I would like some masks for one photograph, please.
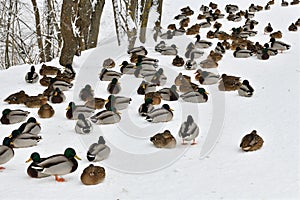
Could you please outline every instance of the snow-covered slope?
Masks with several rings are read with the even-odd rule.
[[[29,109],[22,105],[8,105],[2,101],[9,95],[22,89],[29,95],[36,95],[46,89],[38,84],[31,85],[25,83],[24,76],[31,66],[27,65],[13,67],[0,73],[1,87],[0,108],[18,108],[30,111],[30,115],[38,119],[42,127],[42,141],[35,147],[23,149],[15,149],[15,157],[5,165],[6,169],[0,173],[1,185],[0,199],[86,199],[90,198],[105,199],[271,199],[299,199],[299,163],[300,159],[299,148],[300,91],[299,86],[300,60],[299,55],[300,41],[299,32],[288,32],[287,27],[299,17],[300,6],[281,7],[279,1],[268,11],[262,11],[255,14],[255,19],[260,22],[255,29],[259,34],[252,39],[261,43],[268,42],[269,36],[263,34],[263,29],[270,21],[275,30],[280,30],[284,33],[281,40],[292,45],[290,50],[264,61],[252,57],[247,59],[235,59],[230,50],[226,53],[215,72],[239,76],[250,81],[255,90],[254,96],[250,98],[239,97],[237,92],[219,92],[216,85],[205,87],[210,93],[208,103],[196,105],[181,101],[169,103],[174,110],[174,118],[171,122],[153,125],[138,116],[137,108],[143,101],[143,97],[136,94],[136,90],[141,80],[126,75],[121,78],[122,91],[120,95],[129,96],[133,99],[127,110],[122,111],[122,120],[118,125],[104,126],[94,126],[94,130],[90,135],[81,136],[74,132],[75,121],[67,120],[65,116],[65,109],[70,101],[82,104],[78,97],[79,90],[87,83],[91,84],[97,97],[107,98],[106,82],[99,82],[98,75],[104,58],[112,57],[117,64],[129,59],[125,48],[117,47],[112,34],[113,22],[110,1],[108,1],[103,15],[100,35],[104,41],[98,48],[85,52],[73,62],[77,75],[75,86],[69,91],[65,92],[68,101],[58,105],[53,105],[56,112],[52,119],[40,119],[37,114],[37,109]],[[73,147],[81,159],[77,171],[64,177],[68,182],[58,184],[53,177],[41,179],[32,179],[25,173],[28,166],[26,162],[32,152],[37,151],[44,157],[63,152],[68,147]],[[95,164],[105,167],[107,174],[104,182],[95,186],[84,186],[80,181],[80,173],[90,164],[85,157],[89,145],[97,140],[102,134],[113,151],[107,160]],[[165,29],[169,23],[178,23],[172,18],[179,13],[179,9],[188,5],[195,11],[190,24],[195,23],[201,4],[208,5],[209,1],[189,1],[164,1],[162,25]],[[201,129],[197,145],[182,146],[177,134],[180,125],[191,112]],[[163,57],[153,51],[153,43],[148,41],[145,46],[149,51],[149,56],[158,58],[168,77],[166,86],[170,86],[178,72],[194,76],[192,72],[186,71],[182,68],[176,68],[171,65],[172,56]],[[149,137],[168,128],[176,138],[178,143],[176,149],[166,150],[157,149],[149,142]],[[261,150],[247,153],[240,150],[239,145],[243,136],[249,133],[255,128],[265,141]],[[167,44],[177,43],[179,50],[179,54],[183,57],[185,45],[194,40],[194,36],[180,36],[167,42]],[[233,0],[230,4],[237,4],[243,11],[252,3],[264,6],[268,1],[243,1]],[[18,128],[20,124],[13,125],[1,125],[1,139],[10,134],[12,130]],[[242,25],[244,21],[233,23],[224,19],[218,21],[222,23],[224,31]],[[222,1],[215,1],[223,13],[226,3]],[[201,29],[200,33],[203,39],[209,29]],[[208,54],[211,48],[197,61],[202,61]],[[59,66],[56,59],[50,65]],[[214,47],[217,41],[213,39]]]

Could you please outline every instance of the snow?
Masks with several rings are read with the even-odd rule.
[[[292,45],[291,49],[266,61],[259,60],[254,57],[246,59],[235,59],[230,51],[226,52],[217,69],[211,71],[221,74],[236,75],[248,80],[255,90],[253,98],[241,98],[237,92],[219,92],[216,85],[204,87],[209,93],[209,102],[201,104],[192,104],[181,101],[169,103],[174,110],[174,119],[168,123],[152,124],[139,117],[136,110],[143,101],[143,97],[136,94],[136,89],[141,80],[125,75],[120,79],[122,90],[120,95],[129,96],[133,99],[127,110],[121,110],[122,121],[118,124],[105,126],[94,126],[94,130],[91,134],[83,136],[76,134],[74,129],[76,121],[67,120],[65,115],[67,104],[71,101],[82,104],[78,97],[79,90],[87,83],[91,84],[97,97],[107,98],[106,86],[108,82],[100,82],[98,76],[103,60],[109,57],[113,58],[118,66],[124,60],[128,60],[125,43],[120,47],[116,46],[111,2],[107,1],[102,15],[99,47],[82,53],[80,57],[75,58],[74,65],[77,75],[74,87],[65,93],[68,101],[53,106],[56,112],[52,119],[40,119],[37,114],[37,109],[30,109],[22,105],[9,105],[2,101],[9,95],[22,89],[29,95],[36,95],[46,89],[38,84],[26,84],[24,78],[26,72],[30,70],[30,65],[12,67],[0,73],[2,93],[0,99],[1,111],[5,108],[29,110],[31,116],[36,117],[42,126],[42,141],[35,147],[23,149],[15,149],[15,157],[4,165],[6,169],[0,173],[2,185],[0,199],[87,199],[91,198],[104,199],[271,199],[300,199],[299,167],[300,155],[299,147],[300,91],[299,87],[300,69],[300,41],[299,32],[288,32],[287,27],[299,17],[300,6],[281,7],[278,0],[269,11],[255,12],[255,19],[260,22],[255,28],[259,35],[249,39],[263,43],[269,41],[269,36],[263,34],[263,29],[269,21],[275,30],[283,31],[283,41]],[[67,182],[58,184],[53,177],[41,179],[32,179],[25,173],[29,164],[25,162],[33,151],[37,151],[44,157],[63,152],[68,147],[73,147],[82,159],[77,170],[73,173],[64,176]],[[112,150],[110,157],[106,160],[95,164],[105,167],[107,175],[103,183],[95,186],[84,186],[79,179],[83,169],[89,165],[86,156],[88,145],[97,141],[100,135],[104,136]],[[210,1],[187,1],[164,1],[163,8],[162,27],[166,28],[169,23],[178,23],[172,18],[179,13],[179,9],[188,5],[196,12],[191,18],[190,25],[194,24],[202,4],[208,5]],[[198,144],[193,146],[182,146],[177,134],[181,124],[191,112],[200,127],[200,135],[197,139]],[[149,57],[158,58],[168,78],[166,86],[170,86],[178,72],[191,75],[194,81],[193,71],[187,71],[182,68],[176,68],[171,65],[172,56],[161,56],[153,51],[154,43],[149,39],[145,45],[149,52]],[[151,136],[168,128],[177,140],[177,148],[168,150],[156,149],[149,140]],[[254,129],[265,140],[264,146],[258,151],[246,153],[240,150],[239,145],[242,137]],[[189,42],[195,40],[194,36],[179,36],[165,42],[170,45],[174,42],[179,48],[179,55],[184,56],[184,49]],[[236,4],[244,11],[252,3],[264,6],[268,2],[231,0],[230,4]],[[244,19],[240,22],[229,22],[225,19],[217,20],[223,24],[222,30],[228,31],[233,26],[238,27],[244,23]],[[13,125],[1,125],[2,139],[21,124]],[[222,1],[216,1],[223,14],[226,3]],[[198,61],[204,60],[212,48],[209,48]],[[203,39],[209,29],[201,29],[200,33]],[[57,59],[48,64],[59,67]],[[218,40],[214,40],[213,49]],[[40,66],[36,66],[38,72]]]

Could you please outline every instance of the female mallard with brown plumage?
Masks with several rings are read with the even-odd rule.
[[[249,134],[245,135],[242,139],[240,146],[243,150],[247,152],[249,151],[253,151],[257,150],[261,148],[264,142],[264,140],[258,135],[256,130],[254,130]]]
[[[154,135],[154,136],[150,138],[150,140],[154,145],[155,147],[160,148],[175,148],[176,146],[176,140],[169,130],[166,130],[162,133],[158,133]]]
[[[104,180],[106,173],[104,168],[99,166],[95,166],[92,164],[91,164],[86,168],[84,169],[83,173],[82,173],[80,178],[82,183],[85,185],[95,185],[100,183]]]

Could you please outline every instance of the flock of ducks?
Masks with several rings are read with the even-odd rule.
[[[171,87],[165,87],[168,78],[164,73],[164,68],[159,68],[159,60],[147,56],[148,50],[142,46],[127,50],[131,61],[122,61],[119,71],[112,70],[116,67],[115,61],[109,57],[103,61],[102,69],[99,75],[100,81],[108,82],[106,90],[108,98],[95,97],[94,89],[88,84],[79,92],[79,98],[86,103],[77,106],[73,101],[68,103],[66,114],[66,118],[70,120],[76,120],[75,132],[79,134],[90,134],[93,130],[93,124],[100,125],[116,124],[122,120],[120,110],[127,109],[133,99],[118,95],[123,87],[121,77],[125,74],[142,80],[136,91],[138,95],[144,95],[144,102],[139,106],[137,113],[147,121],[151,123],[163,123],[173,120],[173,110],[167,102],[181,100],[188,103],[204,103],[208,101],[210,95],[203,86],[217,84],[220,91],[237,91],[238,95],[245,97],[251,97],[254,91],[248,80],[235,76],[224,74],[220,75],[206,70],[219,67],[218,63],[229,50],[233,51],[233,56],[237,58],[246,58],[256,55],[258,59],[266,60],[271,56],[277,55],[279,51],[289,50],[291,46],[277,39],[282,38],[282,33],[278,31],[274,32],[270,22],[264,29],[264,34],[270,34],[270,40],[262,44],[247,39],[254,36],[258,33],[254,29],[258,22],[254,20],[255,13],[264,9],[269,10],[270,6],[274,4],[274,0],[268,2],[266,6],[252,5],[245,11],[239,10],[238,6],[229,4],[225,8],[227,15],[227,20],[234,22],[241,21],[244,16],[246,20],[245,25],[240,27],[233,27],[230,34],[221,30],[222,24],[216,20],[225,18],[225,14],[221,13],[217,4],[211,2],[208,6],[202,5],[197,20],[204,20],[199,23],[189,26],[191,16],[196,13],[188,6],[181,9],[179,14],[173,18],[179,22],[179,28],[176,28],[176,24],[170,24],[166,33],[160,33],[161,41],[154,46],[155,51],[165,56],[175,56],[170,62],[174,67],[182,67],[186,70],[195,70],[195,79],[197,83],[193,82],[190,76],[180,73],[176,76]],[[40,118],[51,118],[56,113],[51,104],[58,104],[66,101],[65,91],[73,87],[73,81],[77,75],[71,65],[66,65],[63,71],[57,68],[43,64],[39,72],[41,80],[33,65],[25,76],[25,81],[30,84],[39,83],[47,88],[40,94],[36,96],[29,96],[22,90],[7,97],[4,101],[10,104],[23,104],[29,108],[38,108],[38,114]],[[35,118],[31,117],[26,120],[30,112],[19,109],[6,109],[2,111],[1,124],[12,124],[24,122],[18,129],[13,130],[11,134],[3,139],[3,143],[0,147],[0,165],[5,164],[14,157],[14,148],[24,148],[37,145],[42,138],[39,134],[41,130],[41,126]],[[42,178],[54,175],[56,181],[61,182],[65,180],[60,176],[74,172],[78,167],[79,158],[73,148],[67,148],[63,154],[56,154],[49,157],[41,157],[38,152],[33,152],[27,162],[31,164],[27,167],[27,174],[33,178]],[[190,140],[192,145],[196,144],[196,139],[200,133],[200,129],[192,115],[188,115],[186,120],[178,128],[178,135],[184,145]],[[98,162],[108,158],[111,152],[104,139],[101,135],[98,142],[90,145],[87,154],[87,161]],[[86,185],[99,184],[105,177],[105,168],[91,164],[83,172],[81,176],[82,183]],[[176,139],[168,129],[163,132],[156,134],[149,139],[156,148],[176,148]],[[250,134],[243,137],[240,146],[243,151],[253,151],[261,148],[264,142],[254,129]],[[168,45],[165,41],[185,34],[190,35],[195,35],[195,41],[188,44],[184,56],[180,56],[176,44]],[[203,49],[212,48],[213,43],[200,37],[199,30],[211,27],[215,29],[207,32],[207,39],[218,38],[217,45],[210,52],[206,59],[200,62],[196,61],[204,55]],[[295,32],[300,24],[300,18],[287,29]],[[292,0],[291,5],[297,5],[300,1]],[[282,6],[287,6],[288,2],[282,1]]]

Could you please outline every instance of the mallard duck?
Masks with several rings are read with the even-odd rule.
[[[242,20],[242,18],[240,14],[239,13],[235,14],[233,13],[229,13],[228,17],[227,15],[227,20],[229,21],[238,22]]]
[[[247,58],[252,56],[253,54],[254,53],[250,50],[244,49],[239,48],[241,47],[237,47],[235,51],[233,53],[234,57],[237,58]]]
[[[212,73],[213,72],[203,71],[200,69],[199,69],[195,72],[196,76],[195,74],[195,79],[199,81],[201,83],[199,84],[205,85],[209,85],[216,84],[219,80],[220,79],[220,75]]]
[[[186,61],[184,68],[187,70],[193,70],[197,68],[197,63],[194,59],[190,59]]]
[[[73,86],[73,84],[66,81],[60,80],[55,79],[57,78],[51,78],[50,83],[50,85],[54,88],[58,88],[62,91],[66,91],[72,88]]]
[[[191,77],[186,75],[184,75],[180,72],[175,78],[174,82],[176,86],[179,86],[183,84],[183,82],[191,82]]]
[[[90,133],[93,129],[92,123],[87,119],[86,119],[82,113],[81,112],[78,116],[78,121],[76,123],[75,128],[75,132],[81,134],[86,134]]]
[[[131,54],[142,55],[147,55],[148,53],[145,47],[144,46],[140,46],[138,47],[134,47],[128,50],[127,53],[133,55]]]
[[[30,112],[19,109],[14,110],[8,109],[4,109],[2,112],[1,123],[4,124],[13,124],[21,122],[26,120],[26,119]]]
[[[224,54],[226,51],[224,47],[221,42],[218,42],[216,47],[215,48],[215,52],[217,53]]]
[[[198,48],[208,48],[212,46],[212,42],[207,41],[205,40],[201,40],[201,38],[199,34],[197,34],[196,37],[197,38],[195,43],[195,47]]]
[[[249,151],[253,151],[257,150],[261,148],[264,142],[264,140],[258,135],[256,130],[254,130],[249,134],[245,135],[242,139],[240,146],[243,150],[247,152]]]
[[[57,75],[56,74],[55,79],[61,81],[65,82],[70,83],[75,79],[75,76],[70,69],[70,72],[68,68],[68,71],[66,67],[66,71],[65,69],[63,73],[62,73],[59,71]]]
[[[142,65],[138,64],[137,63],[136,70],[134,72],[134,76],[137,78],[144,78],[146,76],[150,76],[156,73],[156,70],[153,66],[152,69],[148,68],[143,68]]]
[[[161,102],[161,96],[159,92],[148,92],[150,93],[146,93],[144,99],[145,100],[149,98],[152,99],[152,104],[155,105],[159,105]]]
[[[41,81],[39,81],[42,86],[48,87],[50,85],[51,77],[49,77],[45,75],[39,80]]]
[[[42,95],[44,94],[39,94],[36,96],[30,96],[25,99],[24,104],[26,106],[29,108],[40,108],[40,106],[46,103],[47,103],[47,96]]]
[[[205,68],[214,68],[218,67],[218,63],[213,60],[214,59],[208,58],[204,60],[199,63],[200,67]]]
[[[123,61],[121,65],[119,66],[121,66],[120,71],[124,74],[130,74],[128,75],[134,74],[135,71],[137,67],[136,64],[132,64],[127,62],[128,61]]]
[[[281,6],[283,7],[287,7],[289,5],[287,1],[282,0]]]
[[[220,61],[223,57],[222,54],[214,52],[215,51],[211,50],[210,53],[207,58],[210,58],[216,62]]]
[[[188,92],[197,91],[199,87],[198,85],[192,82],[184,81],[183,81],[181,85],[179,87],[179,91],[184,93]]]
[[[156,84],[149,83],[145,81],[142,81],[142,82],[138,88],[137,91],[137,93],[141,95],[145,95],[147,93],[151,92],[155,92],[156,90]]]
[[[199,14],[197,17],[198,20],[202,20],[206,18],[207,16],[204,14]]]
[[[257,58],[261,60],[265,60],[269,59],[270,55],[268,53],[268,48],[264,48],[261,50],[259,50],[256,52]]]
[[[161,55],[177,55],[178,51],[177,52],[177,48],[175,44],[170,45],[172,46],[166,46],[161,48],[160,51]]]
[[[30,157],[26,162],[27,163],[32,161],[32,163],[28,166],[27,170],[27,174],[31,177],[34,178],[42,178],[50,176],[50,175],[42,173],[41,170],[40,172],[38,167],[37,170],[35,166],[39,163],[45,160],[47,158],[41,158],[39,153],[35,152],[33,153],[32,153]]]
[[[64,94],[59,88],[55,88],[54,92],[53,93],[49,98],[49,101],[52,103],[56,103],[54,104],[59,103],[60,103],[64,102],[66,98]]]
[[[87,159],[90,161],[96,162],[101,161],[107,158],[108,158],[109,155],[111,151],[109,147],[104,143],[106,143],[103,137],[104,136],[100,136],[98,140],[98,143],[93,143],[92,146],[91,144],[87,153]]]
[[[204,12],[208,12],[209,11],[209,7],[204,5],[201,5],[200,10],[200,11]]]
[[[274,5],[275,1],[276,0],[271,0],[268,2],[269,3],[267,4]]]
[[[88,101],[93,99],[94,97],[94,91],[91,86],[92,85],[86,84],[85,87],[80,90],[79,94],[79,98],[84,101]]]
[[[28,97],[28,95],[22,90],[18,92],[10,95],[3,101],[6,102],[10,104],[23,104]]]
[[[117,112],[116,108],[112,107],[111,107],[107,110],[105,110],[101,111],[94,115],[90,117],[91,121],[94,123],[99,125],[112,124],[118,123],[121,119],[121,117],[119,113]]]
[[[74,80],[76,75],[76,72],[74,70],[72,65],[71,64],[67,64],[64,66],[64,70],[62,74],[62,77],[66,78],[70,80]],[[58,73],[57,76],[59,75]],[[67,82],[69,82],[68,80]]]
[[[190,115],[187,116],[187,121],[186,121],[182,123],[178,133],[180,138],[182,138],[182,143],[183,145],[186,144],[184,141],[189,141],[193,140],[192,145],[196,144],[195,139],[199,134],[200,130],[198,126],[194,121],[193,117]]]
[[[88,100],[85,104],[85,106],[93,109],[102,109],[107,101],[105,99],[101,98],[94,98],[90,100]]]
[[[11,141],[10,146],[13,148],[25,148],[29,147],[36,146],[38,142],[42,139],[42,137],[36,134],[27,133],[23,133],[21,132],[17,129],[18,130],[14,130],[11,135]]]
[[[297,31],[297,27],[293,22],[288,28],[289,31]]]
[[[270,10],[270,8],[271,8],[269,3],[267,3],[264,8],[266,10]]]
[[[75,103],[74,102],[70,102],[68,105],[67,109],[66,107],[67,112],[66,113],[66,117],[69,119],[78,119],[78,116],[81,112],[85,117],[86,118],[87,118],[91,116],[94,112],[95,110],[92,108],[87,107],[83,105],[75,105]]]
[[[164,41],[160,41],[157,45],[156,43],[154,50],[155,48],[155,51],[160,52],[161,52],[161,51],[165,46],[166,48],[166,43]]]
[[[92,164],[91,164],[86,168],[85,168],[80,177],[81,181],[84,185],[96,185],[100,183],[104,180],[106,173],[105,175],[105,170],[104,168],[99,166],[95,166]]]
[[[229,50],[231,48],[231,44],[226,40],[225,39],[222,43],[222,45],[226,48],[224,49]]]
[[[50,66],[46,66],[48,65],[43,64],[39,72],[40,74],[40,75],[44,76],[45,75],[57,75],[57,74],[60,70],[56,67]]]
[[[33,162],[32,168],[36,170],[41,173],[48,175],[52,175],[55,176],[55,180],[58,182],[63,182],[66,180],[62,178],[57,177],[59,176],[68,174],[74,172],[78,167],[78,163],[75,159],[81,160],[76,154],[75,150],[72,148],[67,148],[64,153],[65,154],[57,154],[46,158],[39,162]],[[31,157],[28,161],[28,162],[33,159]]]
[[[280,50],[281,52],[285,50],[289,50],[291,47],[291,45],[285,43],[280,41],[276,41],[275,38],[271,38],[270,40],[271,44],[271,48],[273,49]]]
[[[245,13],[245,15],[244,15],[246,19],[249,19],[254,18],[255,14],[253,13],[248,12],[248,10],[246,10]],[[259,7],[260,10],[262,7]],[[255,27],[253,25],[253,28],[251,30]]]
[[[251,97],[253,94],[254,90],[250,85],[248,80],[244,80],[238,90],[238,94],[241,96],[247,97]]]
[[[270,33],[274,30],[273,29],[270,23],[268,23],[268,24],[264,29],[264,33],[267,34],[265,33]]]
[[[164,72],[162,68],[161,68],[153,74],[149,74],[144,76],[144,79],[148,82],[155,84],[158,86],[163,86],[167,81],[167,77],[162,73]]]
[[[176,55],[172,62],[172,66],[173,65],[177,67],[180,67],[184,65],[184,63],[185,63],[183,58],[177,55]]]
[[[180,28],[174,30],[173,33],[174,36],[179,36],[184,35],[186,31],[184,27],[182,26],[178,27]]]
[[[290,2],[290,5],[298,5],[300,1],[298,0],[294,0]]]
[[[107,87],[107,91],[111,94],[118,94],[121,90],[121,88],[120,83],[119,83],[117,78],[113,78],[111,82],[109,83]]]
[[[158,133],[154,135],[154,136],[150,138],[150,140],[154,145],[155,147],[160,148],[175,148],[176,146],[176,140],[169,130],[166,130],[162,133]]]
[[[179,96],[184,100],[184,101],[194,103],[203,103],[208,101],[208,97],[207,93],[204,88],[198,88],[198,90],[196,91],[187,92]]]
[[[4,164],[11,160],[14,156],[14,150],[10,147],[11,139],[9,137],[5,137],[3,141],[3,143],[4,144],[0,145],[0,165]],[[5,168],[0,166],[0,171],[5,169]]]
[[[229,76],[225,74],[222,74],[221,78],[223,79],[219,82],[219,90],[222,91],[231,91],[238,90],[241,85],[240,78],[240,77],[233,76]]]
[[[31,66],[30,72],[27,73],[25,77],[25,81],[28,83],[35,83],[39,80],[39,76],[35,71],[35,67],[33,66]]]
[[[161,108],[155,109],[148,113],[147,114],[146,120],[153,123],[163,122],[167,122],[171,120],[172,120],[173,116],[173,111],[168,104],[163,104]]]
[[[27,121],[28,122],[23,123],[18,129],[21,133],[29,133],[37,135],[39,132],[40,134],[41,128],[40,123],[38,123],[36,119],[34,117],[30,117]]]
[[[199,58],[203,56],[204,54],[204,52],[199,50],[196,48],[190,48],[189,50],[188,48],[185,54],[185,57],[188,58],[192,59],[191,60]]]
[[[54,114],[55,112],[51,105],[50,105],[47,103],[43,105],[42,104],[38,111],[38,114],[40,118],[51,118]]]
[[[240,8],[236,5],[229,4],[225,6],[225,10],[227,13],[234,12],[238,11],[239,9]]]
[[[134,63],[152,63],[154,65],[158,65],[156,64],[160,61],[157,59],[148,57],[140,55],[133,54],[130,59],[131,62]]]
[[[179,22],[180,27],[188,27],[189,21],[190,23],[190,19],[191,18],[187,17],[183,19]],[[176,28],[175,26],[175,28],[174,31]]]
[[[108,110],[112,109],[110,108],[115,108],[117,110],[122,110],[127,108],[130,103],[132,99],[129,97],[120,96],[110,95],[108,98],[106,105],[105,103],[105,108]]]
[[[176,25],[174,24],[169,24],[167,28],[169,30],[175,30],[176,29]]]
[[[163,88],[157,91],[159,92],[162,99],[168,101],[175,101],[179,99],[179,94],[177,93],[177,89],[176,85],[172,85],[171,88]]]
[[[162,39],[172,39],[174,35],[172,30],[167,30],[167,32],[161,34],[160,37]]]
[[[145,99],[145,102],[141,105],[140,106],[138,110],[139,115],[144,117],[148,114],[147,113],[151,112],[154,108],[153,104],[152,106],[153,100],[150,98]]]
[[[104,68],[103,68],[99,76],[99,79],[102,81],[112,81],[113,78],[115,78],[119,79],[122,75],[123,74],[112,70],[108,70]]]
[[[106,69],[115,67],[115,63],[113,59],[109,58],[108,58],[104,60],[102,66],[103,68],[107,68]]]
[[[213,9],[217,9],[217,7],[218,5],[212,2],[210,2],[209,5],[209,7]]]
[[[277,31],[270,34],[271,39],[272,38],[274,38],[278,39],[282,38],[282,32],[281,31]]]
[[[296,26],[300,26],[300,18],[298,18],[298,19],[295,23]]]

